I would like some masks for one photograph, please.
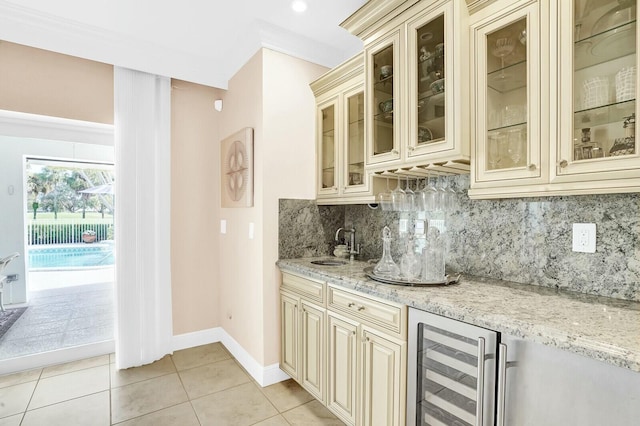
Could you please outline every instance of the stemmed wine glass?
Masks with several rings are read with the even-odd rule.
[[[425,187],[425,193],[426,191],[425,200],[425,211],[435,211],[437,207],[437,195],[438,193],[433,180],[433,175],[427,175],[427,181],[428,187]]]
[[[524,149],[522,135],[522,129],[513,129],[509,131],[508,139],[507,152],[512,163],[514,167],[522,166],[523,154]]]
[[[404,201],[404,211],[409,211],[409,212],[413,211],[415,204],[416,193],[410,188],[409,178],[407,175],[406,180],[405,192]]]
[[[389,187],[389,179],[387,176],[386,181],[386,191],[380,193],[376,196],[376,200],[381,207],[382,211],[391,211],[392,209],[391,195],[391,191]]]
[[[487,144],[488,142],[487,163],[490,170],[494,170],[500,167],[501,157],[501,140],[504,136],[499,133],[493,133],[488,136]]]
[[[397,180],[397,185],[395,189],[391,193],[391,200],[394,211],[400,211],[403,209],[404,205],[405,191],[402,190],[400,186],[400,178],[398,175]]]
[[[504,58],[511,53],[512,53],[515,48],[515,42],[513,38],[507,37],[502,37],[497,39],[494,46],[492,50],[492,54],[497,57],[501,58],[501,73],[500,78],[505,78],[504,69]]]

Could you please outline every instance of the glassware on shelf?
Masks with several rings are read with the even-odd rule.
[[[601,106],[609,103],[609,79],[605,76],[596,76],[585,80],[584,79],[583,86],[582,109],[584,110]]]
[[[512,163],[512,167],[521,167],[525,165],[526,157],[525,147],[526,141],[526,137],[523,137],[524,129],[520,128],[509,130],[508,134],[507,143],[507,153]]]
[[[505,137],[502,132],[493,132],[489,134],[487,144],[488,142],[487,159],[487,165],[489,170],[493,170],[498,169],[503,167],[502,157],[504,153],[503,148]]]
[[[502,69],[501,77],[506,79],[506,75],[504,73],[504,58],[508,55],[512,53],[515,48],[515,42],[513,38],[507,37],[503,37],[496,39],[495,44],[492,48],[492,54],[495,56],[500,58],[501,62],[501,71]]]
[[[617,72],[615,77],[616,99],[617,103],[635,99],[636,95],[636,66],[630,66],[628,67],[624,67]]]
[[[592,35],[599,34],[630,22],[636,19],[636,5],[634,0],[618,0],[618,5],[609,10],[601,17],[595,23],[592,30]]]
[[[398,278],[400,275],[400,269],[391,256],[391,232],[388,226],[384,226],[382,233],[383,251],[380,261],[375,266],[373,271],[375,275],[392,278]]]
[[[422,268],[420,256],[415,253],[415,245],[414,240],[412,235],[407,238],[407,243],[405,253],[401,256],[400,267],[401,276],[409,280],[414,280],[418,278],[420,274]]]

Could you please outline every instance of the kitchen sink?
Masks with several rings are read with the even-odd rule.
[[[311,261],[312,264],[324,266],[340,266],[345,265],[349,262],[341,260],[328,259],[326,260],[319,260]]]

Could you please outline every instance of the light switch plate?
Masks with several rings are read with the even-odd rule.
[[[227,221],[223,219],[220,222],[220,233],[222,234],[226,234],[227,230]]]
[[[596,249],[596,224],[592,223],[573,223],[573,251],[576,252],[595,253]]]

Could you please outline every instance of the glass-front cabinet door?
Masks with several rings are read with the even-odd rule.
[[[501,185],[522,184],[522,179],[534,180],[541,177],[541,114],[539,20],[537,3],[516,9],[474,30],[475,47],[477,54],[475,137],[476,141],[475,182],[501,181]]]
[[[397,30],[365,50],[366,60],[366,82],[370,96],[367,103],[367,125],[368,129],[367,146],[367,163],[372,164],[396,160],[400,159],[400,122],[401,114],[399,114],[400,104],[398,97],[400,80],[399,64],[400,32]]]
[[[365,155],[364,122],[364,94],[362,84],[360,86],[344,94],[345,109],[346,113],[345,122],[345,136],[344,157],[345,161],[344,190],[345,193],[367,191],[369,181],[366,177],[364,166]]]
[[[451,47],[447,45],[452,39],[445,34],[445,27],[451,27],[453,3],[449,2],[445,6],[434,10],[430,10],[425,14],[408,23],[407,27],[408,37],[408,62],[410,66],[409,105],[409,116],[408,157],[412,157],[449,149],[454,141],[453,135],[449,134],[448,124],[453,124],[453,120],[449,120],[447,116],[452,90],[447,91],[448,86],[456,84],[449,69],[448,52]]]
[[[620,178],[640,168],[639,149],[635,136],[635,123],[637,111],[637,75],[638,61],[637,0],[573,0],[559,2],[559,32],[560,105],[559,120],[561,124],[556,163],[556,180],[591,180],[595,173],[602,173],[599,177],[603,179]]]
[[[335,97],[322,104],[317,107],[317,124],[318,158],[318,185],[318,194],[337,194],[338,190],[338,138],[337,140],[339,126],[338,115],[338,97]]]

